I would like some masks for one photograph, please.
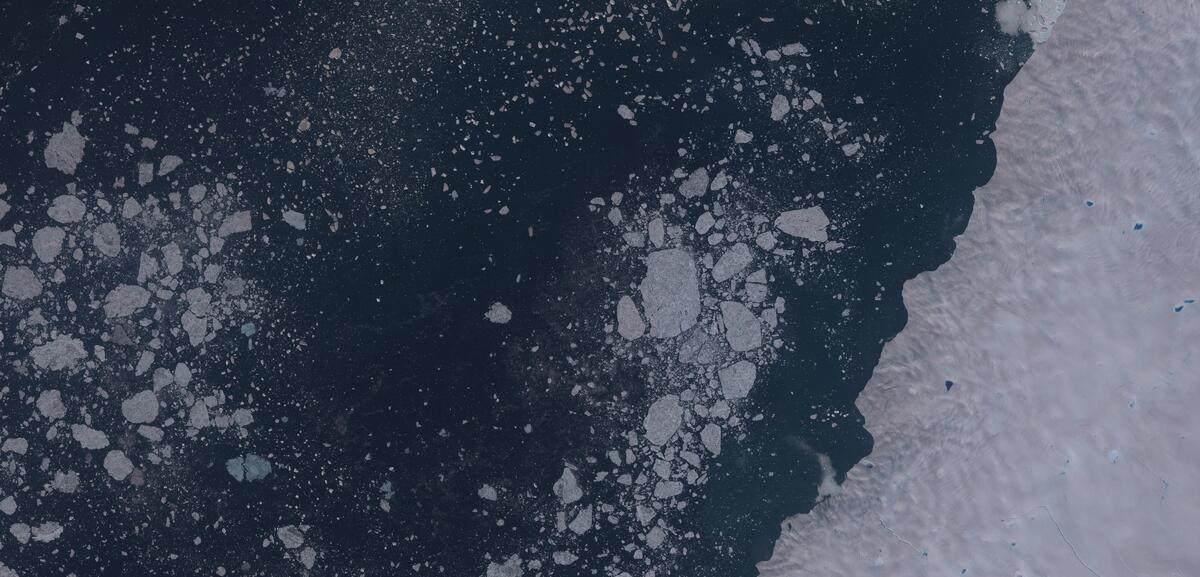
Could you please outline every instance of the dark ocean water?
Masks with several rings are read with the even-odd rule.
[[[538,539],[545,527],[531,516],[543,507],[564,460],[602,453],[610,441],[588,399],[570,393],[575,384],[628,392],[631,404],[644,396],[635,366],[580,377],[542,360],[598,350],[603,344],[568,327],[611,298],[594,255],[608,234],[586,209],[588,199],[625,188],[629,174],[665,176],[676,166],[681,138],[693,142],[694,157],[718,159],[731,122],[784,142],[791,136],[732,102],[718,100],[706,116],[664,106],[628,125],[611,112],[632,93],[672,94],[740,61],[730,36],[754,37],[763,47],[802,41],[830,114],[889,137],[886,146],[853,162],[815,146],[811,171],[789,162],[758,163],[755,193],[764,205],[818,190],[845,246],[802,285],[780,284],[788,304],[787,347],[750,397],[763,419],[748,423],[744,440],[728,443],[700,498],[690,503],[677,527],[699,534],[660,576],[755,575],[754,563],[769,557],[782,520],[812,507],[822,475],[815,454],[828,455],[839,476],[871,451],[871,438],[854,405],[886,342],[905,325],[901,283],[948,260],[970,214],[973,189],[989,179],[996,161],[988,133],[1000,110],[1003,89],[1032,49],[1026,39],[1001,35],[985,1],[692,3],[682,11],[617,4],[613,12],[651,14],[665,36],[620,43],[596,24],[574,29],[585,6],[544,3],[222,3],[117,3],[76,13],[67,4],[0,3],[0,178],[31,208],[58,186],[37,176],[42,155],[26,142],[26,133],[53,130],[76,109],[86,118],[89,153],[80,175],[103,183],[129,171],[101,151],[120,148],[121,125],[132,123],[189,153],[197,179],[230,174],[248,204],[273,215],[282,201],[311,215],[338,214],[338,230],[312,225],[297,243],[277,219],[254,231],[267,238],[237,255],[275,302],[252,339],[237,340],[205,374],[231,397],[255,399],[255,426],[249,439],[218,439],[202,450],[180,451],[170,483],[134,491],[93,489],[45,512],[73,518],[72,527],[52,548],[6,542],[0,556],[24,575],[210,574],[220,565],[233,575],[284,575],[278,552],[259,545],[276,526],[303,520],[321,547],[315,575],[483,574],[487,558],[500,559]],[[543,71],[540,83],[567,76],[580,53],[593,63],[589,101],[545,89],[533,106],[510,102],[511,114],[487,115]],[[277,469],[265,483],[237,483],[224,471],[225,460],[248,451],[269,456]],[[631,535],[601,529],[582,540],[579,557],[617,559]],[[484,515],[477,492],[482,481],[514,491]],[[480,323],[482,312],[496,299],[518,312],[509,325]],[[327,54],[333,46],[354,53],[355,67],[333,74]],[[556,568],[556,575],[608,574],[603,562]],[[324,141],[296,137],[296,122],[311,115]],[[217,531],[186,518],[192,507],[222,519]],[[500,161],[454,148],[470,135]],[[564,121],[587,138],[570,143],[532,134],[569,132]],[[389,514],[377,505],[390,482]],[[490,212],[503,206],[515,216],[499,220]],[[645,65],[618,67],[635,55]]]

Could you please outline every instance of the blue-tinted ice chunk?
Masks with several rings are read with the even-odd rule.
[[[272,470],[271,462],[259,456],[252,454],[246,454],[248,455],[235,457],[226,461],[226,468],[230,475],[239,481],[258,481],[264,479]]]

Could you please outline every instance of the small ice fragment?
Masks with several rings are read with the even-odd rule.
[[[633,111],[626,104],[622,104],[618,106],[617,111],[620,117],[626,120],[633,120],[635,115]]]
[[[66,413],[65,407],[62,401],[61,394],[57,389],[48,389],[41,392],[37,398],[36,405],[39,412],[42,416],[52,421],[60,419],[64,417]]]
[[[226,460],[226,469],[237,481],[258,481],[264,479],[271,473],[272,469],[271,463],[267,460],[255,454],[247,454],[244,456],[239,456]]]
[[[498,501],[498,494],[495,488],[489,485],[485,484],[476,492],[480,498],[490,501]]]
[[[87,356],[81,340],[69,336],[59,335],[52,340],[31,350],[30,356],[36,366],[42,369],[53,371],[68,369],[75,367],[78,362]]]
[[[754,137],[753,133],[744,130],[739,128],[735,131],[735,135],[734,140],[736,144],[744,144],[748,143],[752,141]]]
[[[591,505],[584,506],[573,520],[569,523],[568,528],[577,535],[581,535],[585,533],[592,527],[593,517],[593,509]]]
[[[117,256],[121,250],[121,239],[119,231],[116,225],[110,222],[99,224],[93,231],[93,242],[98,251],[103,255],[111,258]]]

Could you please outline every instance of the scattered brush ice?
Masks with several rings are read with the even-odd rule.
[[[775,226],[784,233],[794,237],[803,238],[816,242],[824,242],[828,241],[827,228],[830,222],[821,207],[816,206],[807,208],[789,211],[780,214],[775,221]]]
[[[762,342],[762,333],[761,324],[757,316],[741,303],[734,301],[723,301],[720,305],[722,321],[725,328],[725,336],[732,350],[739,352],[749,351],[758,348]]]
[[[226,469],[228,473],[238,481],[258,481],[266,478],[272,470],[271,462],[257,455],[251,454],[232,458],[226,461]]]
[[[86,358],[87,354],[80,340],[69,336],[61,335],[44,344],[36,347],[30,351],[30,356],[36,366],[42,369],[56,371],[73,368],[77,365],[80,360]]]
[[[105,448],[109,445],[109,440],[106,434],[83,424],[73,424],[71,427],[72,436],[80,445],[83,449],[97,450]]]
[[[725,398],[730,400],[743,398],[747,396],[755,383],[757,368],[755,364],[746,360],[741,360],[719,370],[718,377],[721,386],[722,394]]]
[[[77,197],[70,195],[60,195],[53,199],[51,205],[47,210],[47,214],[58,223],[67,224],[78,222],[82,219],[86,212],[86,208],[83,202]]]
[[[582,490],[579,486],[577,478],[574,472],[568,467],[564,467],[563,471],[559,479],[553,484],[552,489],[553,493],[557,496],[564,505],[578,501],[583,495]]]
[[[710,177],[706,168],[702,167],[691,172],[677,190],[686,198],[693,198],[702,196],[707,192],[710,181]]]
[[[650,324],[650,336],[657,338],[670,338],[678,335],[695,324],[701,311],[701,305],[696,267],[691,255],[680,249],[668,249],[652,253],[646,257],[647,274],[639,286],[646,316]]]
[[[45,163],[48,168],[56,169],[68,175],[73,175],[78,165],[83,159],[86,140],[78,131],[74,125],[64,122],[62,130],[52,135],[49,140],[43,154]]]
[[[5,271],[1,291],[7,297],[19,300],[26,300],[34,298],[40,295],[42,291],[42,283],[32,270],[24,266],[9,266]]]
[[[748,246],[744,243],[738,242],[721,256],[712,269],[712,275],[715,281],[719,282],[723,282],[728,280],[742,271],[753,261],[753,257]]]
[[[129,423],[140,424],[153,422],[157,418],[160,407],[158,399],[155,393],[151,390],[144,390],[121,402],[121,408],[122,414]]]
[[[668,394],[652,403],[643,422],[646,439],[656,445],[663,445],[673,436],[680,426],[684,408],[679,403],[679,396],[674,394]]]
[[[496,324],[505,324],[511,321],[513,316],[512,312],[507,306],[500,302],[494,302],[489,307],[484,316],[489,321]]]
[[[306,230],[306,218],[304,214],[293,210],[285,210],[282,214],[282,219],[285,223],[298,230]]]
[[[617,329],[619,335],[628,340],[634,340],[639,338],[644,335],[646,329],[646,325],[633,299],[628,296],[622,296],[619,300],[617,306]]]
[[[123,451],[117,450],[111,450],[106,455],[103,461],[103,466],[108,473],[114,480],[121,481],[127,478],[133,471],[133,464]]]

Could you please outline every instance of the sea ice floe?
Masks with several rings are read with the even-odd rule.
[[[489,321],[496,324],[505,324],[511,321],[513,316],[512,312],[507,306],[500,302],[493,302],[483,316]]]
[[[93,232],[93,242],[98,251],[103,255],[109,257],[115,257],[121,252],[121,239],[119,231],[116,225],[110,222],[106,222],[96,226]]]
[[[42,369],[55,371],[74,368],[78,362],[87,356],[81,340],[61,334],[45,344],[35,347],[30,351],[30,356],[36,366]]]
[[[52,263],[61,252],[66,233],[63,229],[55,226],[49,226],[41,228],[34,233],[31,244],[35,255],[42,263]]]
[[[656,400],[649,408],[643,422],[646,440],[656,445],[663,445],[674,435],[680,425],[683,412],[683,408],[679,403],[679,396],[674,394],[668,394]]]
[[[122,414],[127,421],[136,424],[141,424],[153,422],[157,418],[160,407],[158,399],[154,392],[150,390],[144,390],[135,394],[122,402],[121,407]]]
[[[726,399],[739,399],[748,395],[755,382],[757,370],[756,365],[746,360],[741,360],[719,370],[718,377],[721,386],[722,394]]]
[[[616,313],[617,315],[617,329],[619,335],[628,340],[634,340],[644,335],[646,329],[646,325],[634,301],[628,296],[622,296],[618,301]]]
[[[731,278],[739,273],[753,261],[753,257],[749,248],[745,243],[739,242],[735,244],[718,259],[712,270],[712,275],[715,281],[719,282],[723,282]]]
[[[779,215],[775,221],[775,226],[784,233],[794,237],[804,238],[816,242],[824,242],[828,241],[827,227],[831,223],[820,207],[815,206],[807,208],[788,211]]]
[[[113,479],[119,481],[123,480],[129,476],[133,471],[133,464],[123,451],[117,450],[112,450],[107,453],[103,461],[104,468]]]
[[[140,286],[136,285],[121,284],[109,291],[105,298],[104,310],[107,318],[119,318],[128,316],[145,306],[149,301],[151,293]]]
[[[109,440],[106,434],[83,424],[73,424],[71,427],[72,436],[80,445],[83,449],[97,450],[105,448],[109,445]]]
[[[77,222],[81,220],[86,212],[86,208],[83,202],[77,197],[70,195],[60,195],[53,199],[50,207],[47,209],[47,213],[50,218],[61,224],[68,224]]]
[[[719,455],[721,451],[721,440],[722,432],[720,427],[714,423],[709,423],[701,430],[700,434],[701,442],[708,451],[714,455]]]
[[[11,266],[5,269],[1,292],[9,298],[20,300],[26,300],[34,298],[40,295],[42,291],[42,284],[38,277],[30,268],[23,266]]]
[[[686,198],[692,198],[702,196],[707,192],[710,181],[710,177],[706,168],[702,167],[691,172],[678,188],[679,193]]]
[[[758,317],[743,304],[735,301],[723,301],[720,305],[722,322],[725,328],[725,335],[731,349],[737,352],[744,352],[758,348],[762,342],[762,327]]]
[[[54,134],[50,137],[43,152],[45,164],[48,168],[56,169],[68,175],[73,175],[78,165],[83,159],[86,141],[73,124],[64,122],[61,131]]]
[[[293,210],[286,210],[282,212],[281,219],[290,226],[298,230],[306,230],[306,218],[304,214]]]
[[[247,455],[234,457],[226,461],[226,469],[228,473],[238,481],[258,481],[267,477],[272,470],[272,466],[269,461],[255,454],[245,454]]]
[[[678,335],[695,324],[701,309],[696,266],[691,256],[681,249],[668,249],[651,253],[646,258],[647,274],[639,286],[646,316],[650,324],[650,336],[657,338],[670,338]]]
[[[40,414],[44,417],[52,421],[63,418],[66,414],[66,410],[62,400],[60,391],[53,389],[50,389],[40,392],[36,402],[36,406]]]
[[[552,491],[564,505],[578,501],[584,495],[578,483],[577,477],[569,467],[564,467],[563,471],[559,479],[552,485]]]

